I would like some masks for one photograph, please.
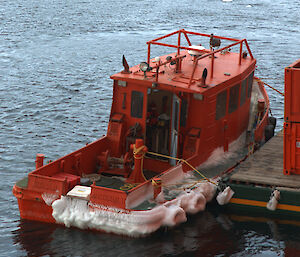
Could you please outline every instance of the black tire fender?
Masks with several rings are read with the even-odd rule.
[[[274,126],[274,129],[276,127],[277,119],[275,117],[271,116],[269,117],[268,118],[268,122],[269,126],[270,124]]]
[[[270,124],[266,126],[265,129],[265,140],[266,142],[271,139],[274,135],[274,126],[271,124]]]

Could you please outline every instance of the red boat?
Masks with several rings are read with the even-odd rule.
[[[43,165],[43,154],[37,154],[36,169],[14,185],[13,192],[18,201],[21,218],[78,227],[84,229],[100,230],[135,236],[148,234],[163,226],[173,226],[186,220],[186,213],[195,213],[204,209],[206,203],[214,197],[218,182],[218,175],[229,170],[272,135],[268,125],[269,100],[262,82],[253,76],[257,64],[245,39],[241,40],[187,31],[182,29],[147,42],[148,52],[147,62],[143,62],[130,68],[124,56],[123,61],[124,70],[112,76],[113,84],[113,99],[107,135],[92,143],[47,165]],[[153,58],[150,53],[153,47],[175,48],[175,52]]]

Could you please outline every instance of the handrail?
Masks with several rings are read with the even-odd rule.
[[[188,86],[189,87],[191,86],[197,66],[199,60],[210,56],[214,57],[215,54],[230,48],[236,45],[240,45],[239,58],[239,65],[241,65],[243,44],[244,42],[251,59],[253,59],[253,56],[246,39],[239,40],[239,39],[230,38],[218,36],[213,37],[224,40],[233,41],[234,43],[217,50],[211,51],[206,49],[202,50],[192,48],[190,38],[189,40],[188,34],[193,35],[205,37],[210,37],[210,35],[206,34],[189,31],[183,30],[185,29],[181,29],[176,31],[154,39],[147,42],[148,46],[147,62],[150,63],[151,44],[154,45],[158,45],[167,47],[176,48],[177,50],[177,55],[180,55],[180,49],[189,50],[195,50],[201,52],[205,54],[195,59],[192,74]],[[177,45],[158,42],[158,41],[172,36],[178,34],[178,40]],[[181,45],[181,35],[183,34],[188,44],[188,46]],[[214,58],[211,58],[211,77],[213,77],[214,65]],[[178,64],[178,71],[182,70],[181,69],[181,58]]]
[[[205,58],[209,56],[212,56],[211,61],[211,77],[213,77],[214,63],[214,55],[219,52],[224,51],[224,50],[239,44],[242,45],[243,42],[247,40],[245,39],[244,39],[239,41],[235,43],[234,43],[222,48],[198,57],[196,58],[195,63],[194,65],[192,74],[188,85],[189,88],[192,83],[192,82],[196,68],[197,68],[198,61]],[[240,59],[241,57],[241,52],[240,54]],[[252,58],[253,60],[253,57],[251,53]],[[239,63],[240,65],[240,62]]]

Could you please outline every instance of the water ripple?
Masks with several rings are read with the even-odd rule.
[[[79,0],[70,1],[54,0],[50,2],[36,1],[7,0],[1,2],[0,11],[1,36],[0,41],[0,124],[1,128],[0,141],[0,170],[1,178],[0,197],[1,225],[0,256],[41,256],[45,255],[58,256],[65,255],[92,256],[103,253],[107,256],[192,256],[264,255],[282,254],[283,249],[287,249],[295,241],[299,241],[298,230],[294,227],[281,231],[281,239],[275,240],[264,230],[249,228],[244,232],[237,222],[225,231],[215,218],[211,214],[199,215],[189,223],[171,231],[161,231],[147,239],[134,240],[108,235],[49,226],[44,224],[20,221],[16,201],[11,192],[14,182],[24,176],[34,168],[35,153],[41,152],[46,154],[47,160],[55,159],[99,138],[106,132],[112,93],[112,81],[108,78],[111,74],[122,70],[121,58],[124,53],[130,66],[146,59],[146,41],[180,28],[202,32],[219,34],[226,37],[246,38],[257,61],[257,75],[280,91],[284,90],[284,80],[283,69],[300,57],[300,49],[296,39],[300,39],[300,7],[298,1],[238,1],[224,2],[220,0],[208,1],[204,4],[194,0],[188,1],[152,1],[148,0],[138,1],[105,0],[101,1]],[[279,130],[283,125],[283,98],[267,88],[270,97],[272,112],[278,118]],[[153,56],[164,53],[162,48],[153,48]],[[292,230],[297,231],[290,237],[286,236]]]

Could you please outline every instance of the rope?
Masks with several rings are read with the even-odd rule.
[[[281,92],[273,87],[262,81],[264,85],[268,86],[270,88],[283,96],[284,96],[284,93]]]
[[[198,183],[202,181],[203,181],[203,179],[199,179],[199,180],[191,182],[184,182],[172,184],[164,184],[162,181],[161,185],[164,187],[169,188],[178,186],[189,185],[189,186],[184,188],[183,190],[188,188],[191,188]],[[176,189],[177,190],[181,190],[183,189]],[[174,189],[172,189],[172,190],[176,190]]]
[[[248,156],[252,155],[254,152],[254,144],[252,143],[253,144],[249,144],[248,149]]]
[[[137,184],[133,184],[127,183],[125,184],[119,188],[119,189],[123,191],[127,191],[135,187]]]
[[[189,167],[200,175],[203,179],[212,184],[216,185],[218,184],[208,178],[199,171],[189,163],[186,160],[157,153],[148,151],[147,153],[153,155],[170,159],[176,160],[180,163],[184,163],[189,166]],[[145,145],[141,146],[138,148],[137,149],[135,145],[133,147],[133,154],[135,159],[141,159],[141,174],[146,182],[147,180],[145,176],[144,177],[143,168],[143,163],[144,157],[146,153],[142,150],[145,148]],[[195,182],[190,186],[190,188],[194,186],[194,185],[198,183],[198,182],[199,181]],[[152,184],[155,183],[156,185],[156,182],[152,180]],[[191,184],[189,183],[180,183],[183,184]],[[141,156],[136,156],[139,155]]]
[[[217,185],[217,183],[216,183],[205,176],[199,171],[189,163],[186,160],[178,158],[165,155],[161,154],[148,151],[147,153],[153,155],[157,156],[171,159],[179,161],[179,163],[182,162],[189,166],[191,168],[201,176],[202,176],[202,178],[206,180],[206,181],[215,185]]]

